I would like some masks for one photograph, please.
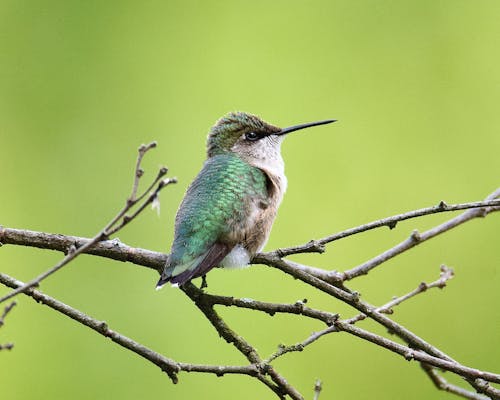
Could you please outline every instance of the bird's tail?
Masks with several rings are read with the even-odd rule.
[[[171,260],[168,261],[157,284],[156,289],[159,289],[169,281],[174,286],[181,286],[192,279],[203,276],[222,261],[223,258],[231,251],[234,246],[224,243],[216,242],[204,253],[199,256],[181,264],[177,264]]]
[[[156,290],[159,290],[167,283],[172,280],[172,270],[170,267],[170,254],[167,258],[167,259],[166,263],[161,273],[160,279],[158,281],[156,285]]]
[[[162,274],[156,286],[156,290],[160,290],[166,283],[170,282],[173,287],[178,287],[189,281],[195,277],[196,270],[187,270],[183,272],[178,275],[172,276],[170,271],[167,269],[165,269]]]
[[[164,278],[163,273],[156,285],[156,290],[160,290],[164,285],[170,281],[171,277],[165,277]]]
[[[183,284],[192,279],[197,269],[191,269],[192,264],[196,264],[196,262],[200,260],[196,259],[189,263],[178,266],[167,263],[156,286],[156,290],[161,289],[166,283],[170,282],[174,287],[178,287]],[[178,268],[182,271],[180,273],[176,273]]]

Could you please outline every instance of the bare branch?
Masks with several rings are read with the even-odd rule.
[[[453,269],[448,267],[444,265],[441,265],[440,270],[440,277],[436,280],[428,284],[424,282],[420,283],[415,289],[406,294],[399,297],[395,297],[390,301],[382,306],[377,308],[376,311],[387,314],[392,314],[393,312],[392,308],[415,296],[428,290],[434,288],[439,288],[441,289],[445,287],[448,280],[452,279],[454,275]],[[366,318],[366,314],[358,314],[358,315],[345,321],[351,323],[355,323],[362,320]]]
[[[344,331],[363,339],[371,342],[403,356],[406,360],[410,361],[414,360],[426,363],[445,370],[450,371],[462,376],[473,379],[483,379],[489,382],[500,383],[500,374],[485,371],[481,371],[476,369],[464,366],[454,361],[432,356],[420,350],[415,350],[406,346],[401,345],[393,341],[367,331],[347,322],[339,320],[335,322],[335,327],[340,331]]]
[[[162,265],[164,255],[159,254],[161,253],[150,252],[152,258],[149,258],[149,252],[141,253],[141,249],[137,249],[129,248],[125,246],[127,253],[132,254],[142,254],[143,257],[139,259],[141,265],[149,266],[156,269],[158,265]],[[329,292],[331,290],[335,291],[336,290],[340,291],[336,294],[339,294],[341,298],[347,295],[344,300],[347,299],[353,301],[357,298],[356,294],[353,294],[334,287],[318,280],[320,281],[315,283],[324,284],[323,291]],[[234,302],[234,306],[241,306],[245,305],[247,306],[251,305],[253,308],[255,305],[255,309],[262,308],[262,311],[265,311],[263,307],[257,303],[252,304],[251,302],[246,304],[244,299],[242,302],[240,298],[240,302],[236,301]],[[218,301],[214,301],[214,305],[219,301],[222,305],[228,302],[228,298],[221,297],[213,297]],[[19,231],[13,232],[7,230],[3,230],[8,234],[4,234],[4,237],[8,237],[17,236],[13,233],[19,233]],[[108,248],[101,248],[103,256],[106,251],[108,251],[114,241],[108,241],[103,243],[109,244]],[[295,276],[293,266],[288,272],[285,267],[285,272],[290,273]],[[287,260],[279,260],[279,266],[282,262],[285,265],[290,262]],[[322,331],[318,333],[319,337],[327,333]],[[59,243],[59,241],[56,234],[56,238],[52,237],[52,239],[56,239],[56,243]],[[124,245],[118,244],[116,246],[120,247]],[[22,239],[23,240],[27,238],[24,235]],[[119,259],[123,259],[123,257],[115,257]],[[303,271],[298,270],[306,275]],[[117,251],[118,254],[121,251]],[[108,257],[110,255],[104,255]],[[139,260],[133,260],[134,262]],[[310,339],[314,339],[314,337]],[[244,307],[249,308],[251,307]]]
[[[413,345],[434,351],[436,356],[441,356],[445,354],[433,348],[427,343],[401,326],[375,310],[376,308],[360,300],[358,293],[353,292],[346,288],[334,286],[320,279],[290,265],[287,261],[277,257],[272,258],[266,255],[265,261],[267,265],[273,266],[290,275],[344,302],[372,318],[390,330],[398,331],[402,335],[406,337]]]
[[[144,156],[149,150],[155,148],[158,142],[154,141],[146,145],[142,144],[138,149],[138,156],[136,162],[135,170],[132,188],[131,193],[128,199],[131,203],[137,200],[137,194],[139,182],[141,177],[143,176],[144,172],[141,167],[142,160]],[[166,174],[166,170],[163,175]]]
[[[434,346],[430,344],[407,329],[379,312],[370,304],[362,301],[357,293],[351,291],[343,286],[341,288],[334,286],[291,265],[287,261],[276,256],[272,257],[268,254],[265,254],[265,264],[275,267],[292,276],[350,305],[368,316],[404,340],[414,348],[420,349],[429,355],[438,359],[455,363],[457,362]],[[468,381],[477,390],[482,391],[488,395],[495,396],[500,392],[481,380],[477,379]]]
[[[313,309],[305,306],[307,299],[300,300],[292,304],[272,303],[259,301],[247,298],[238,299],[233,297],[216,295],[204,293],[201,294],[206,302],[212,305],[223,305],[229,307],[231,306],[265,312],[271,316],[273,316],[277,313],[285,313],[301,315],[324,322],[328,325],[332,325],[338,319],[339,315],[324,311]]]
[[[0,226],[0,243],[31,246],[67,252],[69,247],[73,244],[80,250],[84,246],[83,252],[122,261],[127,261],[159,270],[163,267],[166,258],[165,254],[123,245],[117,241],[103,241],[89,246],[85,246],[91,239],[72,236],[54,235],[33,231],[4,228]],[[442,205],[414,211],[380,220],[335,234],[314,243],[324,241],[328,242],[341,239],[362,232],[390,224],[394,221],[418,217],[425,210],[434,210],[434,212],[448,211],[462,209],[456,207],[475,206],[489,204],[493,201],[500,202],[500,200],[491,200],[500,194],[500,188],[487,198],[486,202],[474,202],[448,206],[444,210]],[[327,271],[314,267],[307,266],[287,260],[288,264],[309,274],[331,283],[339,283],[348,277],[344,275],[349,274],[348,270],[344,274],[333,271]],[[311,246],[311,244],[306,245],[292,248],[281,249],[268,253],[257,254],[251,262],[256,263],[267,264],[276,256],[281,257],[296,253],[291,250]],[[474,217],[467,213],[462,214],[459,218],[466,214],[468,218],[461,223],[481,215],[483,216],[490,212],[498,210],[496,206],[489,209],[473,209]],[[151,257],[156,261],[150,262]]]
[[[380,346],[401,355],[408,361],[415,360],[446,370],[450,371],[462,376],[475,380],[479,378],[491,382],[500,383],[500,375],[485,371],[482,371],[462,365],[456,361],[444,359],[432,356],[422,351],[412,349],[385,338],[362,329],[353,326],[349,320],[345,321],[340,320],[335,322],[333,326],[327,328],[319,332],[315,332],[308,338],[302,342],[294,345],[288,346],[280,345],[278,351],[273,354],[264,362],[268,363],[285,354],[290,352],[303,351],[305,347],[309,345],[325,335],[336,332],[344,331]],[[488,387],[490,394],[497,392],[493,387]],[[485,391],[488,386],[482,385]],[[466,392],[464,389],[460,389]]]
[[[474,393],[466,390],[458,386],[449,383],[442,377],[439,374],[434,368],[424,363],[421,363],[421,366],[426,373],[434,384],[438,389],[463,397],[467,399],[476,400],[486,400],[490,398],[478,393]]]
[[[181,287],[183,291],[195,304],[215,328],[219,334],[227,343],[231,343],[236,348],[247,358],[247,360],[254,364],[260,365],[263,372],[271,377],[272,383],[263,375],[258,376],[259,380],[265,384],[281,398],[286,394],[295,400],[303,400],[303,396],[284,379],[281,375],[277,373],[271,365],[263,363],[256,349],[241,336],[237,334],[222,320],[214,309],[211,303],[207,301],[203,291],[195,287],[192,283],[189,282]]]
[[[143,346],[135,342],[131,339],[116,332],[111,330],[105,322],[97,320],[71,307],[32,288],[27,288],[24,294],[31,297],[36,301],[46,305],[57,311],[71,318],[92,329],[102,335],[109,338],[120,345],[138,354],[152,362],[166,372],[175,384],[177,380],[176,374],[180,370],[174,361],[162,356]],[[0,274],[0,282],[10,287],[14,288],[23,287],[23,283],[10,277],[5,274]]]
[[[62,268],[79,255],[85,252],[97,243],[109,237],[109,235],[115,233],[126,225],[132,220],[148,205],[155,199],[160,190],[169,184],[176,183],[176,179],[167,179],[160,181],[155,191],[151,193],[145,202],[139,206],[137,211],[130,216],[127,216],[128,211],[133,207],[149,193],[149,188],[137,199],[137,193],[139,181],[143,174],[140,164],[146,152],[155,147],[157,143],[153,142],[148,145],[140,145],[134,175],[134,181],[131,194],[127,200],[125,205],[121,211],[98,233],[90,240],[78,249],[73,245],[67,248],[67,255],[58,263],[53,267],[21,286],[0,298],[0,303],[9,299],[31,287],[36,287],[46,278]],[[167,169],[162,167],[151,187],[155,185],[166,173]],[[0,236],[0,242],[4,237]]]
[[[11,350],[14,346],[14,344],[12,343],[7,343],[5,344],[0,344],[0,350]]]
[[[381,313],[392,314],[392,308],[413,297],[429,289],[436,287],[443,288],[446,284],[447,281],[453,277],[453,270],[443,265],[442,264],[440,276],[437,280],[428,284],[423,282],[414,290],[402,296],[394,298],[394,299],[380,307],[376,308],[376,311]],[[310,336],[301,342],[288,346],[280,344],[277,351],[270,356],[266,361],[270,362],[279,357],[287,353],[292,352],[303,351],[303,349],[325,335],[335,332],[339,330],[329,322],[328,326],[322,330],[317,332],[313,332]],[[366,318],[365,314],[361,313],[353,317],[344,321],[345,323],[353,324]],[[321,315],[321,318],[316,318],[326,322],[328,322]],[[334,323],[338,318],[338,314],[334,314],[335,318]]]
[[[321,392],[322,390],[322,383],[320,379],[317,379],[314,386],[314,395],[313,400],[318,400]]]
[[[85,246],[85,254],[89,254],[124,262],[128,262],[160,271],[163,268],[167,258],[167,254],[152,251],[140,248],[131,247],[124,244],[117,239],[101,241],[90,246],[87,246],[92,239],[74,236],[55,234],[26,230],[7,228],[0,226],[0,242],[4,245],[11,244],[54,250],[67,253],[69,248],[73,246],[79,249]]]
[[[169,376],[173,383],[177,383],[178,379],[177,374],[182,371],[189,372],[193,372],[210,373],[219,376],[226,374],[243,374],[252,376],[256,376],[260,373],[258,367],[252,364],[245,366],[232,366],[210,365],[196,364],[177,362],[158,353],[121,334],[116,331],[110,329],[106,322],[98,320],[86,314],[32,288],[27,288],[24,294],[34,299],[36,302],[44,304],[86,326],[98,333],[112,340],[112,341],[137,354],[156,365]],[[5,285],[14,288],[23,286],[23,283],[5,274],[0,273],[0,282]]]
[[[325,244],[370,230],[386,226],[391,229],[395,228],[398,222],[405,220],[438,213],[462,210],[467,209],[479,209],[479,211],[473,213],[473,215],[469,215],[469,219],[479,216],[483,216],[484,210],[489,210],[485,213],[498,210],[500,206],[500,201],[496,198],[500,196],[500,187],[483,201],[447,205],[443,200],[438,205],[408,212],[374,221],[363,225],[340,232],[317,240],[313,240],[303,245],[281,249],[277,249],[274,254],[282,258],[294,254],[310,252],[323,252]]]
[[[464,366],[385,315],[392,313],[392,308],[430,288],[443,287],[453,275],[452,270],[443,265],[440,278],[428,284],[422,283],[416,289],[377,308],[360,299],[359,294],[346,287],[342,282],[364,273],[352,268],[343,274],[298,264],[281,257],[294,253],[286,249],[273,252],[257,255],[251,262],[259,262],[276,268],[336,298],[358,310],[360,314],[348,320],[338,321],[338,314],[306,307],[304,301],[288,304],[272,303],[248,299],[207,294],[190,284],[183,286],[184,292],[189,296],[224,339],[235,346],[247,359],[250,364],[246,366],[213,366],[180,363],[164,358],[161,365],[167,360],[173,362],[166,367],[175,375],[180,371],[208,372],[217,374],[236,373],[254,376],[272,390],[281,400],[287,396],[296,399],[304,398],[269,364],[275,359],[291,351],[301,351],[307,346],[327,334],[342,331],[369,341],[410,359],[418,360],[432,370],[431,379],[436,382],[434,375],[440,378],[431,366],[451,371],[464,377],[477,391],[487,394],[491,399],[500,398],[500,392],[487,382],[500,382],[500,375]],[[324,329],[314,333],[302,342],[291,346],[280,345],[277,351],[266,360],[262,360],[256,349],[227,325],[213,309],[217,305],[244,308],[272,314],[279,313],[291,313],[322,321],[328,326]],[[129,247],[116,240],[109,240],[93,243],[91,239],[0,228],[0,242],[7,244],[19,244],[70,252],[88,245],[84,252],[124,261],[128,261],[158,270],[163,267],[167,255]],[[421,235],[415,233],[411,240],[421,242],[427,233],[433,233],[426,240],[436,235],[436,230],[446,231],[464,222],[500,209],[498,203],[492,202],[492,196],[499,196],[499,189],[484,202],[466,203],[449,206],[443,203],[433,208],[419,210],[378,221],[316,241],[304,246],[320,251],[325,244],[324,240],[332,241],[384,225],[394,227],[397,221],[438,212],[474,208]],[[354,323],[367,317],[371,318],[408,343],[408,347],[354,326]],[[136,172],[133,192],[135,200],[146,199],[146,204],[155,197],[149,192],[156,185],[160,187],[167,182],[158,178],[144,194],[137,197],[138,180],[143,172]],[[125,214],[115,222],[123,226],[144,209],[144,204],[129,217]],[[113,339],[113,334],[123,337],[106,327],[99,331],[102,321],[92,320],[98,323],[96,331]],[[461,392],[471,395],[469,391],[449,385],[444,389],[457,394]],[[138,350],[130,349],[146,358],[143,352],[152,351],[143,347]],[[33,297],[32,293],[41,293],[31,288],[26,294]],[[485,397],[476,397],[463,397],[477,399]]]
[[[415,229],[408,239],[400,243],[394,247],[360,265],[342,273],[342,280],[349,280],[359,276],[367,274],[371,270],[382,263],[420,244],[436,236],[475,218],[480,217],[484,217],[492,212],[500,210],[499,204],[500,200],[492,200],[500,196],[500,189],[498,189],[486,198],[485,203],[490,204],[481,208],[476,208],[467,211],[458,216],[443,223],[421,234]]]
[[[178,183],[175,178],[168,178],[160,181],[157,187],[154,191],[150,193],[146,200],[130,215],[124,215],[129,211],[131,207],[135,206],[139,201],[143,199],[148,192],[144,192],[125,212],[120,223],[113,227],[111,226],[106,230],[105,237],[108,237],[116,233],[133,220],[148,206],[156,199],[160,191],[165,187],[170,184]],[[161,168],[159,176],[162,170],[166,171],[166,169]],[[153,183],[156,184],[156,181]]]
[[[264,362],[269,363],[282,356],[288,353],[293,352],[303,352],[304,348],[321,338],[321,337],[330,333],[338,331],[336,327],[333,325],[322,330],[317,332],[313,332],[310,336],[301,342],[291,345],[287,346],[282,344],[278,345],[278,350],[274,353],[269,356]]]
[[[6,316],[10,313],[13,308],[17,303],[14,301],[8,305],[4,307],[4,311],[0,317],[0,327],[4,326]],[[5,344],[0,344],[0,351],[3,350],[10,350],[14,347],[14,343],[7,343]]]
[[[409,239],[367,262],[345,272],[329,271],[314,267],[301,264],[288,260],[284,260],[290,267],[296,270],[301,270],[324,281],[338,286],[345,281],[364,274],[385,261],[437,235],[478,217],[483,217],[492,212],[500,210],[500,199],[496,199],[500,196],[500,187],[482,201],[451,205],[441,202],[436,206],[413,211],[375,221],[317,240],[313,240],[304,245],[281,249],[266,253],[261,253],[254,256],[251,263],[262,264],[277,267],[271,263],[277,258],[282,259],[289,255],[307,252],[323,252],[326,244],[356,234],[384,226],[395,227],[398,221],[446,211],[454,211],[469,208],[473,208],[423,234],[414,231]]]
[[[450,268],[443,264],[440,267],[440,277],[436,280],[430,283],[421,282],[417,288],[403,296],[397,297],[383,306],[377,309],[377,311],[388,314],[392,314],[392,307],[396,306],[409,299],[430,289],[435,288],[443,289],[446,285],[448,280],[452,279],[454,275],[454,272],[452,268]]]
[[[6,317],[17,304],[14,300],[13,302],[3,308],[5,309],[0,317],[0,326],[1,328],[4,324],[4,321]]]

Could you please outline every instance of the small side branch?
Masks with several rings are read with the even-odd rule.
[[[17,304],[14,300],[13,302],[3,308],[5,309],[0,317],[0,327],[2,327],[4,325],[6,317]]]
[[[249,365],[235,366],[190,364],[178,362],[163,356],[109,328],[105,323],[80,312],[34,289],[39,282],[25,284],[0,273],[0,283],[17,290],[85,325],[158,366],[175,382],[180,371],[211,373],[220,376],[226,374],[244,374],[257,378],[280,398],[303,399],[302,395],[279,374],[271,363],[279,357],[293,351],[300,351],[323,336],[342,331],[373,343],[411,360],[418,361],[435,384],[444,390],[475,400],[482,400],[486,397],[447,383],[437,372],[437,368],[453,372],[466,379],[473,388],[493,399],[500,399],[500,391],[488,383],[500,383],[500,375],[468,367],[457,362],[439,349],[388,317],[396,306],[432,288],[442,288],[453,275],[453,270],[442,265],[440,278],[430,283],[421,283],[418,287],[404,295],[397,297],[380,307],[376,307],[361,299],[359,294],[345,286],[345,281],[361,275],[397,254],[387,256],[387,252],[362,265],[342,273],[325,270],[292,262],[284,257],[291,254],[310,251],[322,252],[327,243],[361,232],[383,226],[394,228],[398,221],[439,212],[470,209],[461,215],[422,234],[414,231],[409,240],[412,244],[398,250],[399,245],[389,251],[405,251],[417,244],[472,219],[500,209],[500,200],[495,200],[500,194],[500,188],[483,202],[466,203],[449,206],[442,202],[436,206],[399,215],[374,222],[294,248],[280,249],[270,253],[257,255],[252,261],[272,266],[353,307],[359,314],[350,319],[339,320],[337,314],[307,307],[304,300],[289,304],[283,304],[208,294],[188,283],[182,289],[206,317],[224,340],[231,344],[246,357]],[[139,180],[144,173],[140,167],[142,157],[153,145],[140,147],[131,194],[124,209],[136,205],[134,213],[130,209],[112,220],[95,238],[89,239],[5,228],[0,227],[0,243],[32,246],[62,251],[73,258],[84,252],[123,261],[128,261],[160,271],[165,262],[166,255],[126,246],[117,240],[105,240],[127,224],[157,198],[159,189],[174,181],[162,179],[167,170],[162,168],[153,183],[142,195],[137,195]],[[264,361],[255,348],[227,324],[215,310],[218,305],[254,310],[272,315],[279,313],[295,314],[322,321],[326,326],[323,330],[314,333],[303,341],[291,346],[280,345],[277,351]],[[371,318],[407,343],[406,346],[353,325],[364,318]],[[316,387],[314,396],[317,400],[321,389]]]
[[[324,311],[313,309],[306,306],[307,300],[300,300],[292,304],[274,303],[259,301],[247,298],[237,298],[203,293],[202,296],[206,302],[212,305],[222,305],[228,307],[235,307],[249,309],[263,312],[273,316],[277,313],[286,313],[306,316],[306,317],[322,321],[328,325],[333,325],[340,315]]]
[[[388,227],[393,230],[396,227],[398,222],[423,216],[439,213],[463,210],[468,209],[478,209],[471,215],[468,214],[469,219],[479,216],[485,216],[484,212],[498,211],[500,208],[500,187],[483,201],[455,204],[449,205],[442,201],[435,206],[424,208],[385,218],[378,220],[331,235],[317,240],[313,240],[303,245],[279,249],[274,252],[278,257],[285,257],[293,254],[315,252],[323,252],[326,244],[357,234],[382,227]]]
[[[182,371],[189,372],[210,373],[218,376],[222,376],[226,374],[240,374],[252,376],[257,376],[260,372],[258,367],[253,364],[242,366],[207,365],[178,362],[164,356],[135,341],[134,340],[111,329],[106,322],[98,320],[41,292],[32,288],[29,288],[23,293],[32,298],[37,302],[45,305],[61,313],[86,326],[103,336],[109,338],[114,342],[123,347],[135,353],[159,367],[164,372],[169,376],[173,383],[178,383],[178,373]],[[0,283],[13,288],[22,287],[23,283],[5,274],[0,273]]]
[[[322,381],[319,379],[317,379],[314,386],[314,395],[313,400],[319,400],[319,397],[322,390]]]
[[[27,288],[23,293],[38,302],[48,306],[53,309],[65,315],[90,328],[100,334],[109,338],[116,343],[132,351],[150,361],[162,369],[170,378],[175,383],[177,383],[177,374],[179,371],[179,367],[174,361],[159,354],[146,347],[139,344],[131,339],[112,330],[108,326],[106,322],[97,320],[84,313],[65,304],[32,288]],[[5,274],[0,273],[0,282],[5,285],[14,288],[24,287],[24,283],[17,280]]]
[[[15,302],[11,302],[10,304],[4,307],[4,311],[0,317],[0,328],[4,325],[6,316],[8,315],[17,303]],[[0,344],[0,350],[10,350],[14,347],[14,343],[8,343],[4,344]]]
[[[454,394],[467,399],[476,400],[487,400],[490,398],[481,394],[472,392],[464,389],[458,386],[451,384],[438,373],[436,369],[424,363],[421,363],[421,366],[436,387],[441,390]]]
[[[262,373],[257,376],[259,380],[272,390],[279,398],[283,399],[286,394],[293,400],[303,400],[303,396],[292,386],[269,364],[263,363],[256,349],[241,336],[232,330],[217,313],[213,308],[213,304],[207,298],[203,291],[195,287],[192,283],[189,282],[181,287],[183,291],[195,304],[205,316],[223,339],[228,343],[230,343],[248,359],[252,364],[259,365]],[[270,381],[266,376],[270,376]]]
[[[359,276],[365,275],[374,268],[386,261],[424,242],[438,235],[448,231],[458,226],[475,218],[484,217],[492,212],[500,210],[500,200],[496,199],[500,196],[500,189],[489,195],[483,203],[483,206],[469,210],[456,217],[449,220],[444,223],[422,233],[414,230],[409,238],[392,248],[364,263],[342,273],[342,280],[350,280]]]
[[[397,297],[374,310],[380,313],[391,314],[393,313],[392,308],[417,295],[433,288],[442,288],[446,286],[446,282],[453,277],[453,270],[443,265],[439,268],[441,269],[440,277],[436,280],[428,284],[423,282],[414,290],[404,295]],[[303,351],[305,347],[316,341],[322,337],[331,333],[338,332],[338,329],[330,323],[327,323],[327,327],[317,332],[313,332],[310,336],[301,342],[288,346],[280,344],[277,351],[270,356],[266,361],[270,362],[287,353]],[[362,313],[361,313],[353,317],[343,321],[352,325],[368,317]],[[338,319],[338,314],[335,314],[335,319],[333,323]],[[325,322],[330,322],[322,318],[318,318]]]
[[[381,313],[377,311],[375,307],[366,302],[362,301],[356,293],[351,291],[343,286],[337,287],[290,265],[287,261],[276,256],[271,257],[267,254],[265,264],[275,267],[292,276],[340,300],[358,310],[389,330],[405,341],[413,348],[422,350],[422,354],[426,354],[439,360],[452,363],[451,365],[457,362],[436,347],[427,342],[403,326],[397,323]],[[468,378],[468,375],[463,375],[476,390],[483,392],[492,398],[496,398],[499,391],[480,379]],[[345,331],[352,332],[348,326]],[[436,366],[441,367],[438,360]]]
[[[162,167],[150,186],[140,195],[137,194],[139,181],[143,174],[141,167],[142,160],[147,151],[156,147],[156,142],[153,142],[148,145],[141,145],[139,148],[131,194],[127,199],[125,205],[109,223],[98,233],[90,240],[78,248],[73,244],[66,249],[66,256],[58,263],[53,267],[21,286],[0,298],[0,303],[7,300],[32,287],[37,287],[45,279],[59,270],[81,254],[84,253],[96,244],[101,241],[109,238],[109,236],[117,232],[125,226],[131,221],[150,204],[155,200],[162,189],[169,184],[176,183],[176,179],[163,179],[167,172],[167,168]],[[138,204],[138,208],[130,214],[128,214],[131,209]],[[4,236],[0,235],[0,243]],[[140,203],[144,198],[144,202]]]
[[[462,365],[453,360],[448,360],[430,355],[420,350],[415,350],[392,341],[348,323],[340,320],[335,323],[335,327],[340,331],[343,331],[378,345],[403,356],[408,361],[416,360],[445,370],[453,372],[461,376],[472,379],[483,379],[489,382],[500,383],[500,375],[486,371],[482,371]]]
[[[453,278],[454,274],[453,269],[448,267],[445,265],[441,265],[440,270],[440,277],[436,280],[430,283],[421,282],[415,289],[401,296],[393,298],[393,299],[382,306],[377,308],[376,311],[381,313],[388,314],[393,314],[393,307],[397,306],[406,301],[417,295],[425,292],[430,289],[437,288],[441,289],[445,287],[448,281]],[[355,323],[362,320],[366,318],[366,314],[358,314],[358,315],[345,321],[351,323]]]
[[[270,355],[265,361],[266,363],[270,363],[280,357],[288,353],[295,352],[302,352],[305,348],[319,339],[325,335],[338,331],[336,327],[333,325],[322,330],[317,332],[313,332],[310,336],[301,342],[291,345],[287,346],[282,344],[278,345],[277,351]]]
[[[65,253],[73,246],[79,249],[84,248],[84,253],[94,255],[119,261],[131,263],[160,271],[164,266],[167,258],[166,254],[145,249],[128,246],[116,239],[110,240],[104,240],[90,246],[89,243],[92,239],[82,237],[49,233],[20,229],[7,228],[0,226],[0,245],[15,245],[26,246],[58,251]]]

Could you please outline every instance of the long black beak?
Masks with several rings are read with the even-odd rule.
[[[328,124],[331,123],[338,121],[336,120],[330,119],[332,120],[327,120],[319,121],[308,123],[301,124],[285,128],[284,128],[279,132],[275,134],[277,135],[282,135],[287,134],[291,132],[315,126]]]

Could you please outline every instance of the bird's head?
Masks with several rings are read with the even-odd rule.
[[[336,120],[328,120],[309,123],[293,126],[286,128],[280,128],[266,122],[254,115],[243,112],[231,112],[217,121],[210,131],[207,142],[207,153],[208,157],[229,152],[236,153],[248,161],[271,158],[279,155],[281,142],[287,133],[313,126],[334,122]]]

